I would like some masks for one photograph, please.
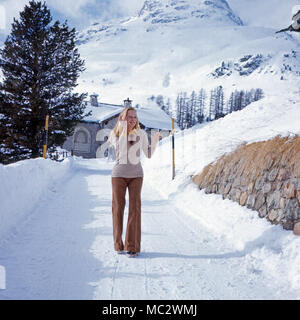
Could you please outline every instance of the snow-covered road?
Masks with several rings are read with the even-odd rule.
[[[265,273],[255,269],[248,261],[249,248],[240,251],[232,249],[232,245],[208,231],[197,219],[181,212],[173,206],[171,201],[163,198],[145,180],[142,193],[142,252],[136,259],[130,259],[123,255],[117,255],[113,250],[111,208],[111,163],[95,160],[76,160],[70,173],[61,184],[50,188],[48,193],[42,197],[38,204],[0,249],[0,264],[6,267],[6,290],[0,290],[0,299],[148,299],[290,299],[295,299],[292,293],[268,278]]]

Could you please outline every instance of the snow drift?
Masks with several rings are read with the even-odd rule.
[[[8,165],[0,165],[0,197],[1,201],[0,218],[0,243],[9,234],[18,228],[18,224],[24,219],[28,219],[30,216],[30,212],[45,193],[50,192],[55,184],[63,183],[62,180],[67,174],[71,167],[72,161],[71,159],[67,159],[60,163],[39,158],[28,160],[20,161],[16,163]]]

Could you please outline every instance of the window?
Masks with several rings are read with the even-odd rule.
[[[75,143],[88,143],[88,137],[86,132],[82,131],[77,131],[75,135]]]

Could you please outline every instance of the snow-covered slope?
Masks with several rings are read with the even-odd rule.
[[[98,92],[102,101],[119,103],[129,95],[135,103],[145,104],[148,97],[160,94],[171,99],[174,107],[174,100],[179,92],[197,90],[204,88],[209,90],[219,85],[223,86],[227,95],[234,89],[241,89],[261,87],[267,95],[280,91],[285,92],[287,87],[299,87],[299,72],[300,38],[298,34],[274,34],[279,29],[253,26],[245,26],[242,21],[225,0],[206,1],[202,0],[146,0],[137,16],[105,23],[96,23],[78,34],[78,42],[80,53],[86,61],[86,70],[80,79],[78,89],[87,92]],[[245,73],[235,72],[227,73],[221,77],[211,77],[212,73],[223,63],[229,64],[234,71],[239,70],[236,63],[247,69]],[[244,7],[251,6],[251,2],[244,1]]]

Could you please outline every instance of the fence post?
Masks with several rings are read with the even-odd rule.
[[[47,150],[48,138],[48,129],[49,119],[49,115],[46,115],[45,126],[45,143],[43,147],[43,158],[46,159]]]

